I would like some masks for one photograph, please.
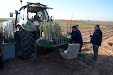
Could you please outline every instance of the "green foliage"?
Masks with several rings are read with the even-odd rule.
[[[55,22],[42,22],[41,24],[40,22],[39,28],[40,32],[40,36],[42,31],[44,33],[44,37],[43,38],[50,41],[54,39],[56,40],[57,39],[63,38],[60,26]]]

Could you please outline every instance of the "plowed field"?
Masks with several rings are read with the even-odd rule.
[[[84,68],[82,66],[82,64],[81,64],[76,61],[75,62],[74,61],[76,70],[74,70],[71,68],[67,67],[68,65],[64,65],[65,60],[60,56],[59,52],[50,53],[42,56],[38,57],[38,61],[35,63],[33,63],[28,60],[23,60],[16,58],[11,59],[6,61],[4,61],[5,71],[0,73],[0,75],[113,75],[113,29],[102,28],[103,36],[102,46],[100,47],[99,48],[99,52],[98,61],[97,59],[96,63],[87,62],[88,66],[92,69]],[[84,42],[88,42],[90,41],[90,37],[89,36],[91,31],[92,35],[94,31],[94,28],[88,28],[84,27],[86,28],[79,28],[81,32],[83,39]],[[87,25],[91,25],[94,26],[95,24],[106,25],[113,25],[113,22],[83,22],[79,21],[74,22],[73,20],[73,24],[84,25],[89,26]],[[90,51],[90,43],[83,45],[82,50],[83,53],[86,53],[86,56],[90,58],[94,57],[93,56],[93,51],[91,48],[91,54]],[[67,24],[67,21],[65,20],[61,22],[65,25]],[[66,27],[61,28],[64,29],[64,30],[66,34],[67,29]],[[67,63],[70,65],[72,63]],[[68,61],[67,59],[66,61]]]

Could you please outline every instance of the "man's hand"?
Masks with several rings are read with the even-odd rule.
[[[92,37],[92,35],[89,36]]]
[[[67,34],[70,34],[70,32],[67,32]]]
[[[70,32],[67,32],[68,35],[70,35]]]

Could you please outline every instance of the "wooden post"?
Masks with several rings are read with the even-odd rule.
[[[67,23],[67,33],[68,31],[68,21]]]
[[[70,32],[71,30],[71,23],[70,25]]]
[[[21,4],[22,7],[22,0],[20,0]]]
[[[91,53],[91,37],[90,38],[90,55]],[[90,36],[91,36],[91,32],[90,31]]]

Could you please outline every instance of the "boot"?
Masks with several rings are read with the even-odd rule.
[[[93,59],[95,61],[97,61],[97,56],[94,56]]]

